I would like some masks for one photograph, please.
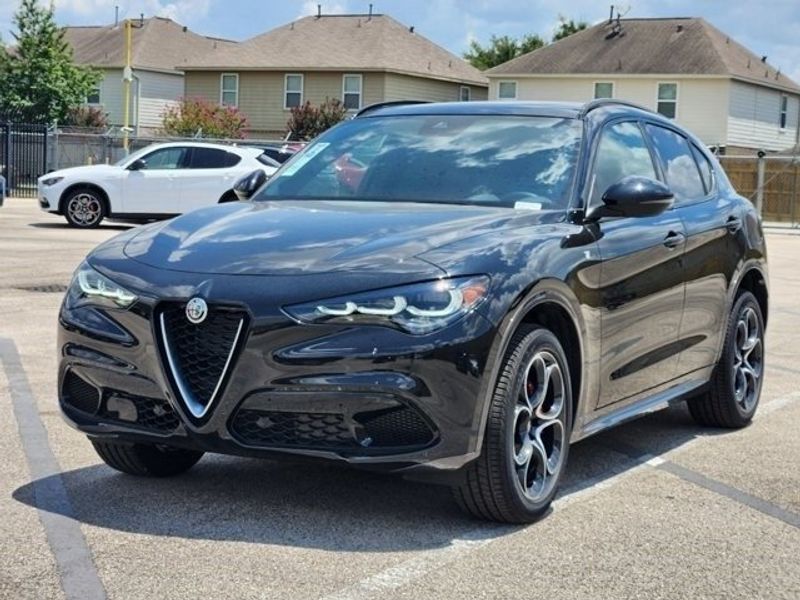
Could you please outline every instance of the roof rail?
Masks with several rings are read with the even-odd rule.
[[[652,113],[652,110],[642,105],[629,101],[611,98],[599,98],[588,102],[582,107],[580,116],[584,116],[595,109],[610,105],[617,105],[630,107]]]
[[[376,110],[387,107],[409,105],[423,104],[430,103],[429,101],[419,100],[397,100],[393,101],[388,101],[372,104],[364,108],[357,112],[354,118],[358,118]]]

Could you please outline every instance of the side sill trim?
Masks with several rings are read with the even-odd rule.
[[[638,401],[590,421],[578,432],[573,432],[572,442],[583,439],[607,429],[647,414],[661,410],[678,401],[682,401],[685,395],[701,387],[707,383],[705,380],[691,380],[676,385],[657,393],[650,397]]]

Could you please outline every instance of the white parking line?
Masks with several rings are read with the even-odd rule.
[[[319,600],[361,600],[380,597],[393,590],[400,588],[497,540],[508,538],[504,534],[516,535],[526,532],[528,528],[487,524],[469,531],[451,542],[448,546],[419,552],[415,557],[379,572],[333,594],[324,596]],[[617,484],[624,479],[644,469],[661,467],[668,462],[662,457],[645,453],[635,457],[631,457],[618,469],[579,483],[579,489],[572,491],[565,489],[552,505],[554,511],[563,510],[566,506],[591,497]],[[761,419],[799,400],[799,391],[766,403],[759,408],[756,418]],[[671,452],[682,451],[708,438],[699,436]]]
[[[495,541],[525,532],[528,528],[523,526],[499,525],[488,523],[474,529],[451,541],[449,546],[422,551],[413,558],[379,572],[335,593],[324,596],[319,600],[360,600],[382,596],[448,564],[456,561],[470,553]],[[624,466],[596,477],[581,481],[573,492],[568,488],[562,491],[562,495],[555,500],[552,505],[554,511],[561,510],[569,505],[593,496],[615,485],[620,481],[646,467],[645,461],[630,458]]]
[[[68,495],[60,476],[61,469],[48,443],[47,433],[39,416],[37,405],[14,342],[10,339],[0,338],[0,361],[6,373],[14,414],[17,421],[21,443],[26,458],[34,492],[36,506],[49,545],[58,566],[62,589],[67,600],[105,600],[106,594],[93,563],[92,558],[79,524],[68,515],[74,515]]]

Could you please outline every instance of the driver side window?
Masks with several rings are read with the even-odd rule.
[[[168,170],[184,168],[185,157],[187,149],[183,146],[158,149],[142,158],[145,163],[145,169],[150,170]]]
[[[597,149],[591,186],[590,206],[600,204],[603,195],[610,186],[627,176],[640,176],[657,179],[654,163],[639,126],[636,122],[620,122],[607,127],[603,130]]]

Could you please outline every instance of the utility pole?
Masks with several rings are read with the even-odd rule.
[[[133,27],[140,28],[144,27],[144,15],[142,14],[138,25],[134,25],[131,19],[126,19],[124,31],[125,36],[126,56],[125,66],[123,70],[124,102],[124,123],[122,128],[123,136],[123,148],[126,156],[129,152],[129,133],[133,130],[130,126],[130,101],[131,83],[133,79],[132,62],[132,31]]]

